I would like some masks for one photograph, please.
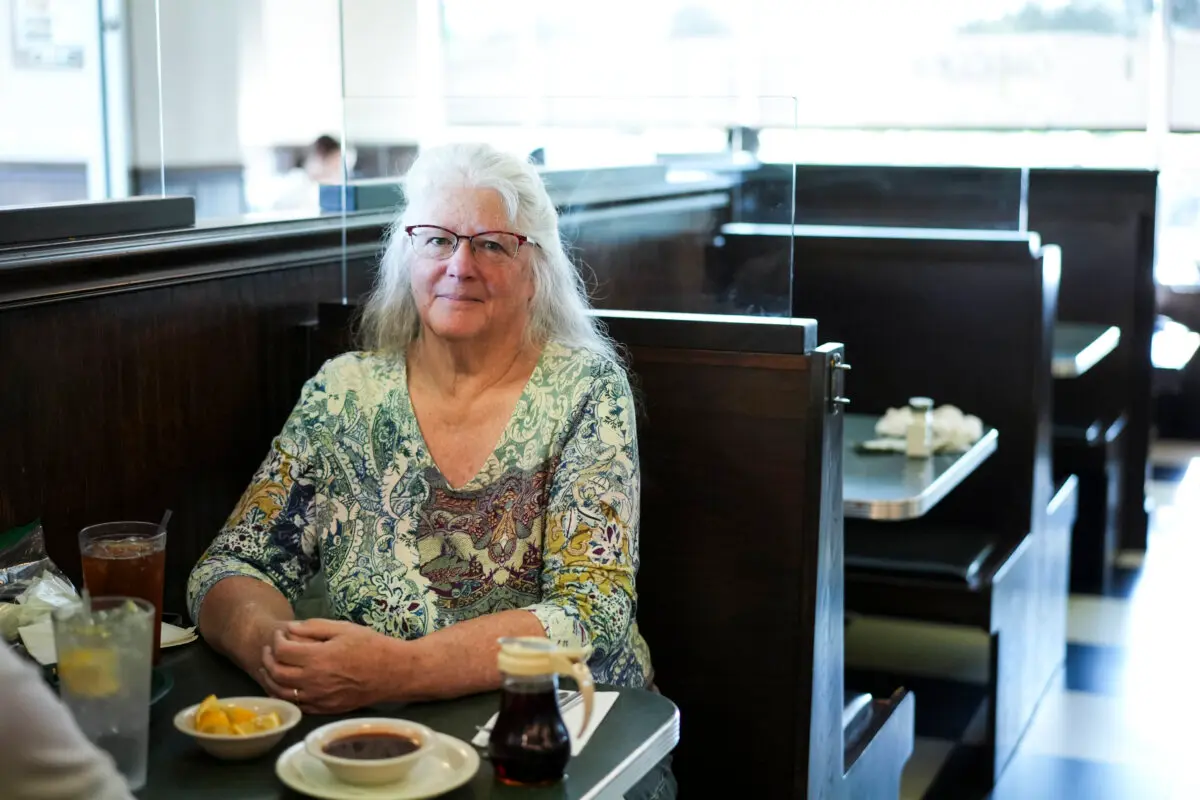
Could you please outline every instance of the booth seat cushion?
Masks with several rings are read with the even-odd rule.
[[[996,547],[997,536],[996,532],[958,528],[938,528],[926,529],[910,526],[876,525],[869,529],[847,525],[845,539],[845,564],[848,569],[904,574],[971,582],[977,577],[980,569]]]

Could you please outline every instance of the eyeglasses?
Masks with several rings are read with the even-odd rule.
[[[523,235],[502,231],[485,231],[469,237],[438,226],[426,225],[416,225],[405,227],[405,233],[409,236],[415,251],[419,256],[440,260],[449,259],[457,250],[460,242],[468,241],[474,255],[481,260],[490,263],[505,264],[514,261],[521,246],[527,243],[536,246],[536,242]]]

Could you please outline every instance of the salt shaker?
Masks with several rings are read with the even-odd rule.
[[[933,441],[932,416],[933,400],[927,397],[913,397],[908,400],[912,418],[907,431],[906,444],[906,451],[909,458],[930,458],[933,453]]]

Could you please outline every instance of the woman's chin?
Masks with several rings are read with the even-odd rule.
[[[439,338],[447,341],[460,342],[469,341],[478,337],[483,333],[485,326],[482,320],[462,318],[456,314],[460,318],[440,319],[430,319],[426,326],[430,333]]]

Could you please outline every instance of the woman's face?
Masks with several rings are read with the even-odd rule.
[[[529,320],[529,307],[535,290],[529,260],[531,244],[518,247],[515,260],[480,257],[464,238],[451,256],[441,258],[428,255],[416,243],[411,274],[413,295],[426,333],[451,341],[493,340],[523,335]],[[416,223],[438,227],[465,236],[491,231],[522,232],[514,230],[499,194],[489,189],[460,189],[449,192],[425,211]]]

